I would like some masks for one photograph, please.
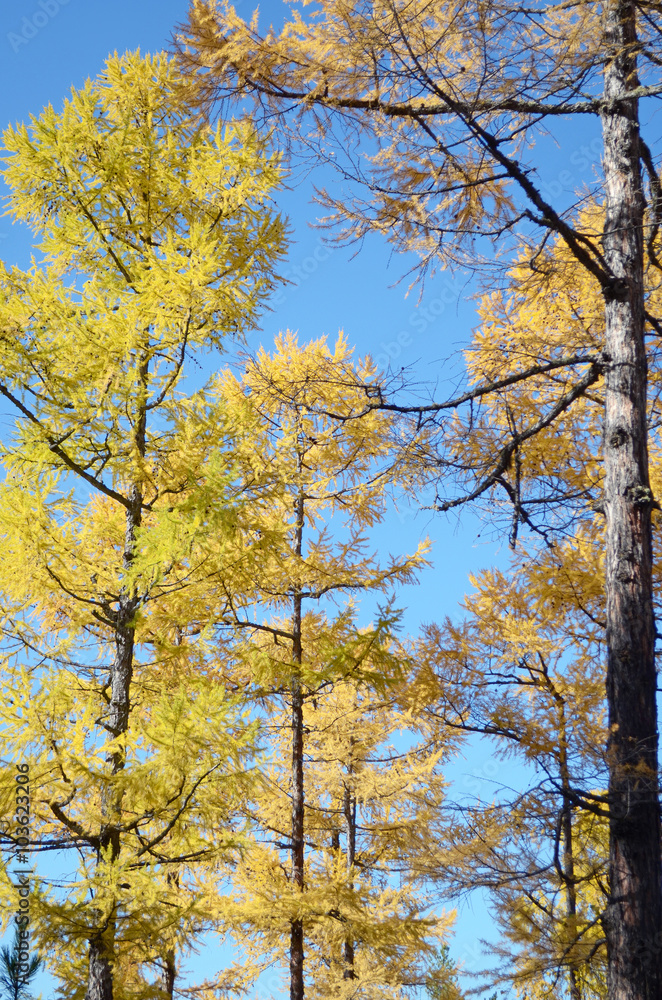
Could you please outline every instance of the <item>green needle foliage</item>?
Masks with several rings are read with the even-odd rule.
[[[38,973],[43,964],[39,956],[33,955],[23,964],[21,959],[19,935],[16,933],[11,947],[7,946],[0,947],[0,989],[2,990],[3,1000],[31,1000],[29,989],[30,984]]]

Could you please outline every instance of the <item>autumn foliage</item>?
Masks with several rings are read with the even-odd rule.
[[[80,1000],[222,1000],[285,988],[293,1000],[459,1000],[464,995],[453,950],[453,906],[462,895],[480,889],[496,917],[500,938],[487,949],[480,984],[527,998],[607,998],[613,950],[613,831],[623,819],[614,807],[614,732],[605,691],[607,539],[603,421],[609,373],[604,351],[605,314],[594,249],[605,224],[604,207],[591,203],[542,247],[532,271],[528,241],[522,240],[502,288],[481,298],[461,396],[435,408],[393,404],[384,375],[340,335],[303,343],[289,330],[250,355],[243,340],[267,309],[286,250],[286,225],[275,207],[284,164],[248,118],[210,125],[182,69],[169,56],[109,58],[105,71],[63,104],[4,134],[10,214],[33,229],[40,253],[30,269],[0,268],[0,392],[14,419],[2,443],[0,499],[1,758],[30,760],[33,843],[32,941],[59,980],[60,995]],[[212,98],[218,95],[214,72],[244,65],[244,82],[273,111],[287,95],[314,106],[320,128],[330,110],[385,112],[370,168],[382,187],[371,202],[334,205],[355,238],[375,227],[435,264],[442,218],[452,215],[455,230],[442,262],[467,261],[472,237],[508,230],[515,210],[508,174],[488,177],[474,117],[462,156],[448,153],[429,188],[429,133],[406,162],[395,153],[423,129],[421,117],[451,114],[412,92],[412,50],[433,61],[435,18],[412,6],[405,31],[392,4],[345,13],[332,0],[321,5],[316,28],[297,14],[279,39],[210,4],[194,3],[189,27]],[[474,500],[510,537],[510,564],[475,575],[460,619],[428,623],[415,635],[404,630],[400,588],[416,583],[432,558],[428,540],[404,554],[396,537],[378,552],[374,533],[388,523],[393,501],[422,497],[440,511]],[[494,30],[495,9],[476,19],[457,8],[439,64],[460,93],[480,83],[478,39]],[[518,777],[472,797],[459,797],[449,774],[477,738]],[[580,40],[598,24],[591,4],[547,13],[555,39],[547,58],[562,60],[560,37],[575,68],[591,68],[597,55]],[[8,854],[0,873],[4,928],[18,900],[8,855],[14,845],[12,773],[0,775],[0,833]],[[492,122],[524,98],[502,74],[481,111]],[[393,52],[410,68],[396,87],[384,68],[384,37],[407,37]],[[222,947],[214,977],[197,975],[192,954],[210,940]],[[649,347],[649,426],[659,425],[657,348]],[[645,309],[656,315],[659,295],[652,262],[646,275]],[[660,479],[659,446],[651,436],[651,497]],[[657,955],[643,945],[635,961],[653,967]],[[640,760],[632,769],[644,784],[652,778]],[[577,239],[592,265],[577,268]],[[527,69],[530,102],[542,100]]]

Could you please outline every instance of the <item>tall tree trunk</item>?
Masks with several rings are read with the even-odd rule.
[[[163,975],[163,990],[168,1000],[173,1000],[175,983],[177,976],[177,964],[175,947],[166,948],[162,963]],[[174,886],[177,890],[180,885],[179,873],[176,871],[167,873],[166,881],[169,887]]]
[[[577,939],[577,900],[575,876],[573,846],[572,813],[572,805],[569,798],[564,797],[564,802],[561,820],[563,844],[563,869],[566,894],[566,914],[570,939],[573,946]],[[581,1000],[581,988],[576,966],[573,961],[568,967],[569,988],[571,1000]]]
[[[100,932],[89,941],[88,972],[88,982],[85,1000],[112,1000],[113,992],[113,980],[112,965],[108,955],[108,941],[109,935]]]
[[[291,683],[292,770],[292,820],[291,839],[293,884],[302,892],[304,885],[304,783],[303,760],[303,694],[300,669],[302,662],[302,603],[301,588],[297,585],[293,600],[293,654],[294,670]],[[302,920],[298,917],[291,920],[290,941],[290,1000],[304,1000],[304,933]],[[301,558],[304,520],[304,498],[300,496],[296,503],[295,549],[297,556]]]
[[[352,762],[350,757],[348,772],[348,783],[344,791],[343,809],[346,840],[346,859],[347,869],[350,876],[355,862],[356,848],[356,798],[351,786]],[[344,963],[343,980],[355,979],[354,961],[355,959],[353,938],[348,935],[345,940],[343,947],[343,959]],[[353,883],[350,878],[349,888],[353,889]]]
[[[112,741],[128,731],[130,712],[130,691],[133,671],[135,626],[134,620],[139,601],[134,592],[124,589],[120,593],[115,620],[115,655],[111,671],[111,692],[106,727]],[[113,1000],[113,968],[115,951],[116,907],[113,901],[105,914],[97,911],[99,926],[89,941],[88,982],[85,1000]],[[119,857],[120,849],[121,796],[116,792],[113,779],[125,766],[125,751],[121,748],[115,748],[106,757],[110,772],[110,781],[102,793],[99,864],[111,864]],[[143,498],[140,483],[134,483],[129,492],[125,521],[125,532],[123,556],[123,569],[126,574],[131,568],[135,556],[136,536],[141,523]],[[139,455],[144,459],[146,446],[146,392],[148,372],[147,364],[144,360],[139,369],[140,378],[137,415],[134,426],[134,444]]]
[[[122,593],[117,613],[115,639],[116,651],[111,674],[111,696],[106,726],[112,739],[127,732],[130,708],[130,689],[133,669],[134,635],[133,620],[137,604],[135,598]],[[89,942],[89,967],[86,1000],[113,1000],[113,967],[116,914],[113,907],[105,916],[98,914],[101,926]],[[120,839],[119,826],[121,811],[121,799],[116,792],[112,780],[124,767],[125,757],[123,750],[116,749],[107,756],[111,777],[109,785],[102,795],[101,807],[103,820],[100,832],[99,863],[112,864],[120,854]],[[127,510],[124,564],[127,569],[133,554],[136,530],[140,522],[140,501]]]
[[[657,751],[656,687],[652,598],[651,495],[648,471],[646,402],[647,369],[644,342],[644,282],[643,233],[644,203],[641,180],[637,100],[631,99],[614,104],[609,103],[637,86],[637,40],[635,3],[610,1],[605,8],[605,51],[603,132],[604,144],[605,206],[604,255],[614,280],[606,290],[605,371],[605,463],[607,635],[607,696],[609,709],[610,903],[604,920],[608,957],[608,993],[610,1000],[659,1000],[662,996],[662,882]]]

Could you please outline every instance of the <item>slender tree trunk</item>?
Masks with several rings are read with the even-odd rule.
[[[575,873],[573,839],[571,785],[567,751],[567,734],[565,714],[565,703],[562,698],[559,709],[560,731],[560,754],[559,758],[563,803],[561,819],[561,829],[563,848],[563,878],[566,896],[566,916],[571,944],[573,948],[577,938],[577,897]],[[572,960],[568,967],[569,986],[571,1000],[581,1000],[581,990],[576,964]]]
[[[120,598],[117,616],[115,641],[116,650],[111,677],[111,693],[107,724],[112,739],[127,732],[130,708],[130,688],[133,668],[134,628],[132,623],[136,608],[136,600],[123,593]],[[114,907],[105,917],[99,916],[102,925],[90,940],[88,983],[86,1000],[113,1000],[113,966],[116,917]],[[107,756],[112,777],[107,790],[103,793],[101,806],[103,818],[100,834],[100,863],[111,864],[119,857],[120,841],[119,824],[121,803],[111,780],[124,768],[124,752],[116,750]],[[140,521],[140,504],[127,511],[125,567],[127,563],[127,552],[132,553],[136,530]]]
[[[176,952],[174,947],[170,947],[165,952],[163,959],[163,989],[166,996],[169,1000],[173,1000],[175,983],[177,976],[177,971]],[[180,885],[179,872],[170,872],[167,876],[167,882],[168,886],[173,886],[178,889]]]
[[[659,1000],[662,996],[662,882],[657,751],[656,686],[652,597],[651,496],[648,471],[646,401],[647,370],[644,340],[643,226],[644,208],[639,153],[638,104],[632,99],[609,106],[608,102],[637,86],[635,3],[610,1],[605,7],[604,140],[605,205],[604,255],[614,279],[606,291],[605,372],[605,456],[607,639],[607,695],[609,711],[610,903],[604,920],[608,957],[608,993],[610,1000]]]
[[[572,806],[570,801],[567,797],[564,802],[562,819],[563,855],[563,866],[566,895],[566,912],[572,946],[577,940],[577,902],[574,863],[572,820]],[[581,1000],[581,989],[575,964],[571,963],[568,967],[568,975],[571,1000]]]
[[[565,699],[552,680],[545,659],[539,651],[538,655],[544,680],[544,685],[555,701],[558,725],[559,759],[559,773],[561,781],[562,805],[560,820],[560,833],[562,848],[562,863],[557,863],[560,877],[565,888],[566,904],[566,919],[570,949],[577,942],[577,897],[574,860],[572,819],[572,787],[568,756],[568,742]],[[571,957],[568,966],[569,987],[571,1000],[581,1000],[581,990],[576,967]]]
[[[168,1000],[173,1000],[174,994],[174,987],[177,971],[175,954],[174,950],[169,950],[166,955],[164,962],[164,991]]]
[[[89,941],[89,954],[88,983],[86,995],[86,1000],[107,1000],[113,996],[113,983],[112,966],[108,956],[108,941],[104,939],[104,935],[100,933]]]
[[[346,840],[346,857],[347,869],[350,876],[355,862],[356,848],[356,798],[350,786],[352,769],[350,757],[349,768],[349,780],[344,792],[343,810]],[[345,940],[343,948],[343,957],[344,963],[343,980],[356,979],[356,974],[354,968],[354,941],[350,935]],[[354,888],[350,877],[349,887]]]
[[[304,832],[303,828],[304,810],[303,767],[303,702],[300,677],[296,676],[292,681],[291,692],[292,700],[292,881],[298,889],[303,890],[304,880]],[[290,1000],[304,1000],[304,978],[303,974],[304,954],[303,921],[298,917],[291,920],[290,947]]]
[[[115,621],[115,655],[111,673],[111,691],[106,727],[112,740],[128,731],[130,711],[130,691],[133,671],[135,626],[134,620],[139,601],[134,593],[122,589],[120,593]],[[85,1000],[113,1000],[113,969],[115,950],[116,908],[113,902],[105,915],[97,911],[100,926],[89,941],[88,982]],[[102,794],[99,864],[112,864],[118,858],[120,851],[121,796],[115,790],[113,779],[125,766],[125,751],[117,747],[107,755],[111,779]],[[130,570],[135,556],[136,535],[141,523],[143,498],[141,486],[135,482],[129,493],[125,522],[123,568],[126,573]],[[140,382],[143,398],[139,402],[139,410],[134,427],[134,443],[139,454],[144,458],[146,445],[146,411],[145,398],[148,370],[144,362],[140,369]]]
[[[293,602],[293,660],[295,667],[291,684],[292,769],[292,829],[291,833],[292,855],[292,882],[302,892],[304,885],[304,804],[303,737],[303,694],[300,670],[302,662],[302,600],[300,587],[296,587]],[[291,920],[290,943],[290,1000],[304,1000],[304,935],[303,922],[299,917]],[[297,556],[301,557],[304,519],[304,501],[301,495],[296,502],[296,524],[295,547]]]

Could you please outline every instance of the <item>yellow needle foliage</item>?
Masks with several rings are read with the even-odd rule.
[[[603,298],[593,279],[575,266],[570,252],[559,240],[541,255],[539,270],[532,273],[526,253],[511,271],[505,289],[481,297],[478,308],[479,324],[465,353],[469,390],[482,389],[466,411],[458,408],[454,419],[445,429],[444,458],[456,469],[460,495],[472,493],[490,515],[499,514],[510,520],[510,543],[515,546],[520,526],[549,538],[577,521],[585,531],[600,531],[603,491],[602,425],[604,408],[604,384],[601,354],[604,336]],[[660,363],[656,338],[648,340],[651,480],[654,496],[659,483],[658,440]],[[661,303],[657,268],[651,265],[647,271],[646,308],[651,316],[659,315]],[[602,228],[602,213],[593,205],[584,210],[577,225],[596,236]],[[444,497],[443,504],[453,506],[457,501]]]
[[[41,240],[42,260],[26,272],[6,267],[0,279],[0,392],[18,416],[12,437],[4,445],[0,514],[5,560],[0,571],[4,645],[2,756],[31,761],[33,845],[65,856],[64,880],[36,879],[30,905],[36,942],[56,967],[62,994],[128,998],[163,997],[185,954],[205,930],[246,930],[246,962],[199,989],[211,998],[248,985],[300,924],[310,953],[305,973],[315,994],[399,997],[426,980],[426,959],[448,930],[449,918],[432,912],[415,881],[415,828],[442,795],[441,752],[396,710],[389,689],[402,683],[403,662],[393,635],[392,589],[413,580],[427,550],[380,562],[372,552],[368,532],[383,519],[388,492],[417,481],[417,464],[380,413],[354,420],[379,383],[369,362],[355,363],[342,335],[331,350],[323,339],[301,348],[290,333],[247,365],[241,378],[226,369],[205,389],[190,387],[188,359],[249,328],[273,285],[283,246],[283,225],[268,204],[280,176],[278,165],[246,124],[212,130],[185,110],[177,72],[165,56],[110,58],[104,75],[73,94],[59,115],[52,110],[5,135],[11,213],[32,225]],[[293,879],[291,797],[298,778],[286,764],[295,725],[302,739],[302,873]],[[349,795],[368,829],[348,829],[344,850],[337,838],[338,803]],[[386,606],[369,608],[376,624],[359,627],[350,596],[385,594]],[[2,777],[3,833],[12,844],[12,774]],[[6,915],[17,897],[6,867],[0,885]],[[388,742],[401,727],[414,746],[397,753]]]
[[[658,291],[659,170],[637,124],[639,98],[659,93],[660,30],[646,5],[596,2],[523,4],[506,0],[466,2],[378,0],[374,3],[304,2],[280,30],[259,28],[257,15],[245,22],[231,5],[213,0],[193,0],[179,39],[179,54],[199,98],[250,96],[265,115],[272,115],[299,150],[314,151],[343,171],[343,195],[320,194],[349,241],[378,229],[400,249],[419,251],[425,264],[495,264],[526,246],[507,293],[484,303],[481,329],[468,358],[476,392],[487,381],[482,401],[458,418],[449,457],[449,428],[436,467],[454,465],[460,477],[459,496],[438,499],[441,510],[477,498],[503,501],[515,547],[521,526],[539,532],[544,545],[558,546],[558,536],[572,530],[577,548],[590,547],[594,578],[601,576],[603,459],[607,469],[609,614],[609,641],[607,698],[620,735],[613,733],[609,784],[614,798],[626,785],[632,744],[651,752],[646,764],[652,791],[636,773],[610,826],[611,869],[617,882],[610,914],[610,976],[614,997],[660,992],[659,945],[659,838],[658,791],[652,749],[656,744],[654,645],[648,558],[649,518],[659,475],[658,351],[651,347],[649,440],[655,467],[650,485],[645,441],[646,371],[625,352],[643,343],[642,243],[648,241],[648,328],[660,334]],[[602,119],[605,219],[595,209],[573,214],[553,205],[540,180],[546,166],[535,153],[542,134],[572,114]],[[503,636],[513,656],[538,650],[551,670],[544,637],[520,624],[518,636]],[[627,549],[630,525],[642,525],[642,549]],[[648,951],[649,964],[628,963],[640,945]],[[632,315],[612,304],[627,288]],[[627,470],[626,438],[635,442],[637,458]],[[641,585],[628,610],[626,589]],[[505,733],[512,721],[508,713],[496,726]],[[566,246],[548,248],[555,233]]]
[[[289,929],[293,914],[302,920],[305,933],[306,996],[401,1000],[415,997],[428,981],[437,950],[450,935],[454,915],[441,911],[428,891],[418,869],[428,844],[443,835],[440,817],[445,786],[440,769],[445,753],[412,731],[412,720],[399,713],[393,696],[381,697],[351,677],[330,685],[309,686],[304,703],[305,860],[303,889],[293,886],[286,852],[290,835],[292,745],[289,708],[283,699],[272,707],[266,719],[270,760],[264,770],[265,786],[255,804],[256,844],[244,853],[232,876],[232,890],[225,904],[225,918],[256,966],[282,966],[286,960]],[[384,652],[373,635],[363,629],[365,641],[372,640],[371,665],[382,672]],[[444,980],[449,1000],[455,996],[450,967]],[[306,638],[307,658],[315,655],[314,633]],[[338,645],[343,637],[337,624],[334,636]],[[351,635],[356,625],[350,620],[344,626]]]
[[[604,699],[604,626],[600,623],[604,600],[599,547],[594,538],[574,538],[544,554],[520,552],[510,572],[488,571],[473,579],[475,590],[466,600],[466,620],[460,625],[429,626],[418,650],[422,681],[434,716],[459,730],[484,734],[497,760],[509,762],[509,780],[478,781],[472,785],[479,798],[462,802],[450,837],[426,861],[444,884],[456,891],[485,886],[504,937],[491,949],[500,960],[491,982],[519,984],[524,991],[531,985],[555,982],[556,990],[583,983],[581,997],[602,997],[605,953],[600,917],[607,901],[606,721]]]

